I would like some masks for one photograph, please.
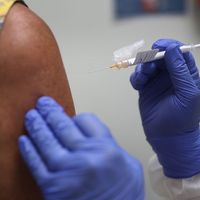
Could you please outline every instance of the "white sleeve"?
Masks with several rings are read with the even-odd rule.
[[[149,172],[151,185],[153,189],[158,195],[163,197],[168,200],[200,200],[200,174],[198,174],[190,178],[184,179],[175,179],[169,178],[164,175],[162,167],[159,163],[156,155],[150,159],[149,166]]]

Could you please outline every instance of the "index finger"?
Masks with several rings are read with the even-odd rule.
[[[82,113],[84,114],[80,114],[74,117],[74,121],[79,128],[86,136],[91,137],[112,137],[110,132],[106,125],[99,120],[94,114],[90,113]]]
[[[191,52],[186,52],[188,53],[184,53],[183,56],[187,65],[191,75],[192,75],[194,80],[195,80],[199,79],[199,75],[198,68],[197,68],[195,60]],[[185,45],[181,42],[173,39],[159,39],[161,40],[157,40],[152,46],[152,49],[159,49],[160,51],[164,51],[170,46],[173,44],[176,45],[181,46]]]

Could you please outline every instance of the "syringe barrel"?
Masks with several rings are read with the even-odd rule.
[[[117,63],[115,67],[120,68],[124,68],[137,64],[136,62],[135,64],[136,58],[130,58],[132,59],[125,60],[118,63]],[[184,53],[185,53],[197,48],[200,48],[200,44],[196,44],[198,45],[184,45],[180,47],[181,52]],[[148,62],[162,59],[164,58],[166,51],[160,51],[162,52],[158,52],[153,59],[148,61]]]
[[[185,53],[190,51],[194,48],[196,48],[190,45],[183,45],[185,46],[181,46],[180,49],[182,53]],[[166,51],[160,51],[162,52],[158,52],[153,60],[158,60],[164,58]]]

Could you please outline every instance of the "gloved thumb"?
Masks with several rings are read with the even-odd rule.
[[[185,60],[182,53],[180,49],[180,46],[176,44],[172,44],[166,49],[165,58],[166,67],[168,71],[169,75],[175,90],[176,94],[182,96],[186,97],[190,96],[196,87],[193,79],[191,75]]]

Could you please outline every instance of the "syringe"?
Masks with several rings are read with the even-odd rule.
[[[158,52],[160,51],[157,49],[153,49],[155,50],[152,50],[141,52],[138,53],[135,58],[132,58],[124,60],[121,61],[113,64],[110,68],[116,68],[120,69],[123,68],[127,68],[127,67],[135,65],[149,62],[162,59],[165,55],[165,51]],[[200,44],[195,44],[197,45],[185,45],[180,47],[181,52],[184,53],[185,53],[197,48],[200,48]]]

